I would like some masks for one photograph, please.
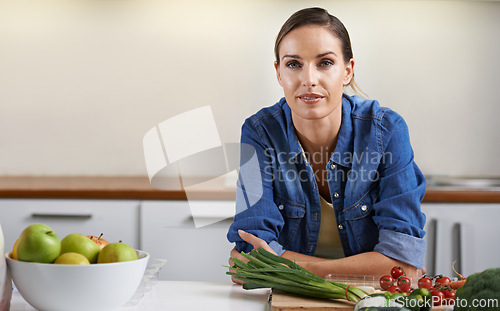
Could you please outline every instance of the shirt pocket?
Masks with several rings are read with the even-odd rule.
[[[299,230],[304,219],[306,213],[306,209],[305,205],[291,202],[279,198],[275,201],[284,221],[284,225],[279,235],[278,241],[285,249],[294,250],[296,249],[296,245],[294,243],[296,234]]]
[[[371,251],[378,242],[378,226],[373,222],[374,208],[373,210],[374,201],[370,195],[370,193],[367,193],[358,201],[343,211],[345,220],[349,230],[352,234],[356,242],[355,246],[350,243],[353,250],[356,253]]]

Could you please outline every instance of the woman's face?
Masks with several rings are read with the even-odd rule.
[[[337,108],[341,106],[343,87],[348,84],[352,78],[354,62],[352,59],[346,62],[343,58],[341,42],[338,38],[334,37],[329,30],[321,26],[309,25],[297,28],[286,35],[282,40],[279,47],[280,64],[275,63],[278,81],[283,88],[286,100],[295,116],[303,119],[312,120],[328,117]]]

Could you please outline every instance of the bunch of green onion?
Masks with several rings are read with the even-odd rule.
[[[231,275],[236,279],[244,281],[243,288],[248,290],[260,288],[271,288],[287,292],[310,297],[320,298],[344,299],[349,301],[356,302],[368,295],[362,289],[342,283],[325,280],[302,267],[295,262],[285,258],[276,255],[262,248],[258,248],[253,250],[249,253],[240,252],[242,256],[249,260],[245,263],[237,258],[231,258],[234,264],[226,274]]]

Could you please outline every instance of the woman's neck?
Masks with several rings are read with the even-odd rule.
[[[311,120],[309,119],[303,119],[292,112],[292,120],[293,120],[297,136],[304,150],[309,153],[326,153],[330,154],[334,151],[338,139],[338,135],[340,128],[342,116],[341,115],[341,109],[337,109],[324,118]]]

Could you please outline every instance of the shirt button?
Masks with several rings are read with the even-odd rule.
[[[336,198],[340,197],[339,196],[339,195],[336,191],[334,194],[335,199]]]
[[[343,230],[343,228],[344,228],[342,224],[339,224],[338,227],[339,230]]]
[[[362,211],[366,211],[367,210],[367,206],[366,205],[362,205],[361,208]]]
[[[279,210],[283,210],[284,208],[284,207],[281,203],[278,207]]]
[[[335,169],[336,165],[332,163],[331,165],[331,169]]]

